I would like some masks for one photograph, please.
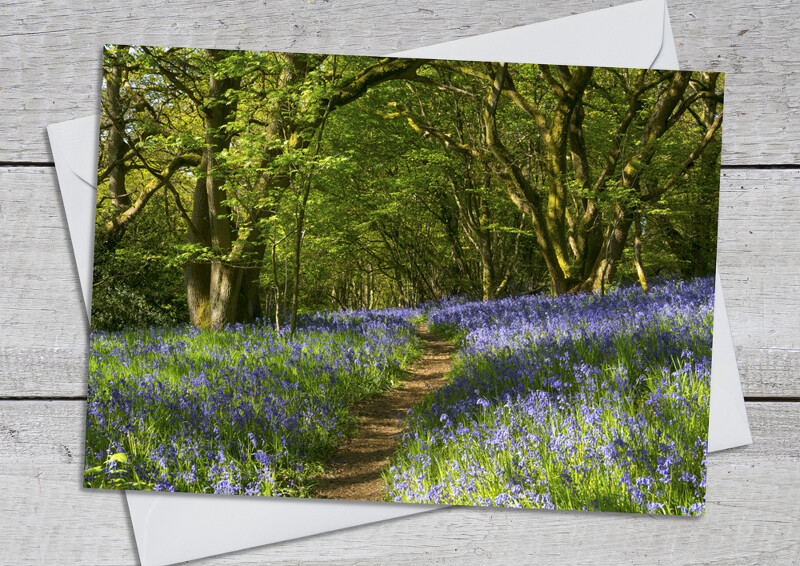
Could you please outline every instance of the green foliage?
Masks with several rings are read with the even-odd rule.
[[[347,318],[321,317],[309,321],[311,328],[292,334],[276,332],[264,325],[241,325],[218,331],[198,331],[190,327],[163,328],[94,334],[89,365],[89,422],[87,426],[85,487],[150,490],[231,493],[232,484],[238,484],[235,492],[259,495],[307,497],[341,439],[354,431],[355,419],[351,413],[352,404],[398,385],[404,375],[404,369],[421,355],[422,347],[411,326],[396,317],[383,324],[380,314],[364,313]]]
[[[95,261],[91,327],[93,331],[172,325],[188,322],[188,315],[182,271],[170,262],[174,255],[164,255],[165,248],[180,245],[161,238],[170,236],[169,232],[156,225],[147,226],[146,218],[124,234],[119,243],[98,241],[95,245]]]
[[[349,104],[332,105],[353,80],[382,63],[376,58],[325,55],[108,46],[105,53],[104,123],[101,131],[100,186],[98,193],[98,249],[93,328],[106,329],[188,321],[182,270],[186,262],[219,262],[259,269],[256,292],[266,317],[291,310],[293,266],[299,262],[298,311],[303,312],[342,308],[368,308],[412,305],[452,295],[492,297],[544,291],[552,281],[530,206],[552,219],[553,184],[562,183],[567,196],[562,218],[570,283],[577,284],[593,265],[578,254],[576,242],[589,239],[578,221],[590,205],[597,208],[595,239],[604,239],[619,206],[642,216],[644,269],[648,276],[666,273],[694,276],[712,273],[715,263],[720,141],[717,134],[696,164],[681,174],[672,189],[656,200],[646,197],[671,177],[697,144],[721,107],[722,78],[694,72],[686,97],[688,110],[641,156],[641,140],[651,113],[670,81],[671,73],[622,69],[595,69],[580,101],[588,183],[578,178],[572,138],[553,156],[538,121],[518,100],[539,109],[548,128],[560,103],[557,84],[560,70],[530,65],[508,65],[519,100],[501,95],[496,110],[496,130],[509,157],[530,186],[523,198],[512,186],[510,174],[487,145],[486,100],[496,64],[429,60],[404,78],[373,83]],[[163,185],[118,235],[104,229],[131,205],[109,199],[109,176],[121,167],[131,203],[161,179]],[[216,179],[221,195],[217,219],[202,216],[206,174]],[[635,278],[631,234],[620,259],[617,280]],[[163,172],[179,155],[204,156],[202,167],[179,167],[165,183]],[[112,162],[107,142],[119,126],[125,141],[122,161]],[[109,81],[119,80],[121,117],[109,118]],[[618,166],[599,188],[593,185],[616,146]],[[208,126],[207,112],[229,108],[224,124],[215,129]],[[210,77],[236,85],[210,99]],[[209,140],[223,136],[226,141],[209,154]],[[626,162],[636,170],[635,183],[624,177]],[[299,257],[295,258],[294,241],[296,232],[302,235]],[[628,127],[617,131],[632,107],[635,111]],[[553,173],[553,159],[563,161],[560,173]],[[603,240],[594,247],[609,250]]]

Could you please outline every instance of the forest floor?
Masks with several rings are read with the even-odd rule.
[[[426,325],[420,325],[416,328],[425,345],[425,352],[422,358],[408,369],[408,376],[399,386],[378,397],[366,400],[355,407],[353,411],[358,420],[358,429],[355,435],[342,443],[333,458],[329,478],[320,483],[315,497],[344,500],[367,500],[382,501],[384,497],[384,483],[380,473],[387,467],[390,456],[395,452],[396,437],[402,430],[402,423],[398,417],[403,415],[428,392],[446,384],[445,377],[452,365],[451,356],[455,347],[454,343],[440,339],[429,332]]]

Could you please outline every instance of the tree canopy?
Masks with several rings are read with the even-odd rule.
[[[454,295],[472,295],[487,300],[518,293],[598,291],[624,278],[638,278],[644,288],[650,275],[694,276],[713,273],[715,262],[723,76],[709,73],[149,47],[108,46],[105,51],[92,327],[109,329],[187,321],[204,328],[265,317],[293,327],[297,311],[410,305]]]

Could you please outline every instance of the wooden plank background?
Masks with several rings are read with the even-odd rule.
[[[49,0],[0,3],[0,564],[136,564],[137,554],[122,494],[80,490],[86,382],[87,330],[69,236],[45,131],[46,124],[95,113],[99,105],[100,51],[103,42],[256,49],[333,50],[346,53],[390,52],[621,4],[628,0],[246,0]],[[740,0],[668,0],[679,58],[685,68],[727,71],[720,220],[720,270],[755,444],[708,457],[708,511],[703,519],[649,518],[599,514],[456,508],[245,551],[199,562],[203,564],[478,563],[713,563],[800,564],[800,422],[800,111],[800,4],[787,0],[769,3]]]

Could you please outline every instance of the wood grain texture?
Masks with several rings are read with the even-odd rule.
[[[74,396],[85,395],[88,345],[86,321],[64,213],[53,168],[0,168],[0,210],[3,216],[0,226],[0,257],[7,267],[0,277],[0,396]],[[800,331],[800,251],[795,218],[800,216],[800,172],[795,170],[727,170],[721,180],[719,265],[744,392],[752,396],[800,396],[800,348],[797,341]]]
[[[4,130],[0,142],[0,161],[51,161],[44,128],[46,124],[99,112],[101,48],[104,43],[308,51],[334,51],[344,53],[386,53],[463,36],[507,28],[582,11],[622,4],[627,0],[537,0],[534,8],[524,0],[505,2],[471,2],[395,0],[390,3],[368,3],[358,0],[242,0],[223,2],[216,0],[194,0],[190,3],[159,0],[116,0],[83,4],[74,0],[51,0],[45,3],[28,0],[10,8],[3,8],[4,21],[0,35],[0,120]]]
[[[723,128],[723,164],[734,165],[765,164],[800,164],[800,57],[800,3],[787,0],[768,2],[740,1],[716,2],[688,0],[667,0],[680,63],[687,68],[697,70],[716,70],[726,72],[725,117]]]
[[[201,561],[197,564],[381,564],[438,563],[501,564],[517,563],[578,564],[614,563],[667,564],[730,563],[790,564],[800,556],[800,511],[789,494],[800,493],[800,405],[755,403],[748,406],[755,444],[709,456],[707,512],[705,518],[645,517],[630,515],[490,509],[454,508],[280,544]],[[14,563],[135,564],[137,559],[131,533],[121,526],[127,523],[127,512],[120,492],[79,490],[83,458],[82,426],[85,407],[83,402],[0,402],[0,485],[0,526],[4,556],[15,556]]]
[[[80,286],[67,225],[54,168],[0,168],[0,260],[2,267],[0,277],[0,396],[72,396],[85,394],[88,368],[88,325],[80,292]]]
[[[0,333],[0,397],[65,397],[86,395],[87,328],[69,239],[53,168],[32,165],[51,162],[44,125],[93,113],[98,110],[100,47],[105,42],[229,48],[322,51],[357,53],[391,52],[625,3],[630,0],[379,1],[349,0],[113,0],[98,2],[24,0],[0,5]],[[754,445],[709,456],[707,515],[701,520],[590,514],[456,508],[203,560],[199,564],[289,564],[528,563],[800,564],[800,515],[795,501],[800,494],[800,402],[748,403]],[[737,358],[746,396],[800,397],[800,241],[797,221],[800,211],[800,4],[789,0],[775,2],[668,0],[679,58],[685,68],[727,71],[723,155],[725,165],[793,165],[788,169],[726,169],[722,180],[719,260]],[[78,401],[0,401],[0,564],[137,564],[134,541],[122,493],[80,490],[85,404]]]
[[[103,43],[149,44],[223,48],[322,51],[362,54],[387,53],[622,4],[628,0],[554,0],[487,2],[472,0],[466,2],[402,0],[368,3],[361,0],[240,0],[233,2],[194,0],[190,3],[159,0],[119,0],[86,4],[72,0],[51,0],[45,3],[28,0],[3,9],[4,20],[0,34],[0,162],[47,162],[51,160],[44,128],[46,124],[96,113],[99,107],[100,55]],[[711,69],[727,71],[725,139],[723,154],[724,164],[800,163],[796,149],[800,143],[800,117],[797,86],[800,82],[800,3],[785,1],[754,6],[746,0],[732,0],[724,3],[701,0],[668,1],[681,64],[694,69]]]
[[[800,214],[800,172],[793,170],[724,170],[721,179],[718,261],[735,349],[745,395],[756,396],[800,396],[800,280],[800,250],[797,218]]]

